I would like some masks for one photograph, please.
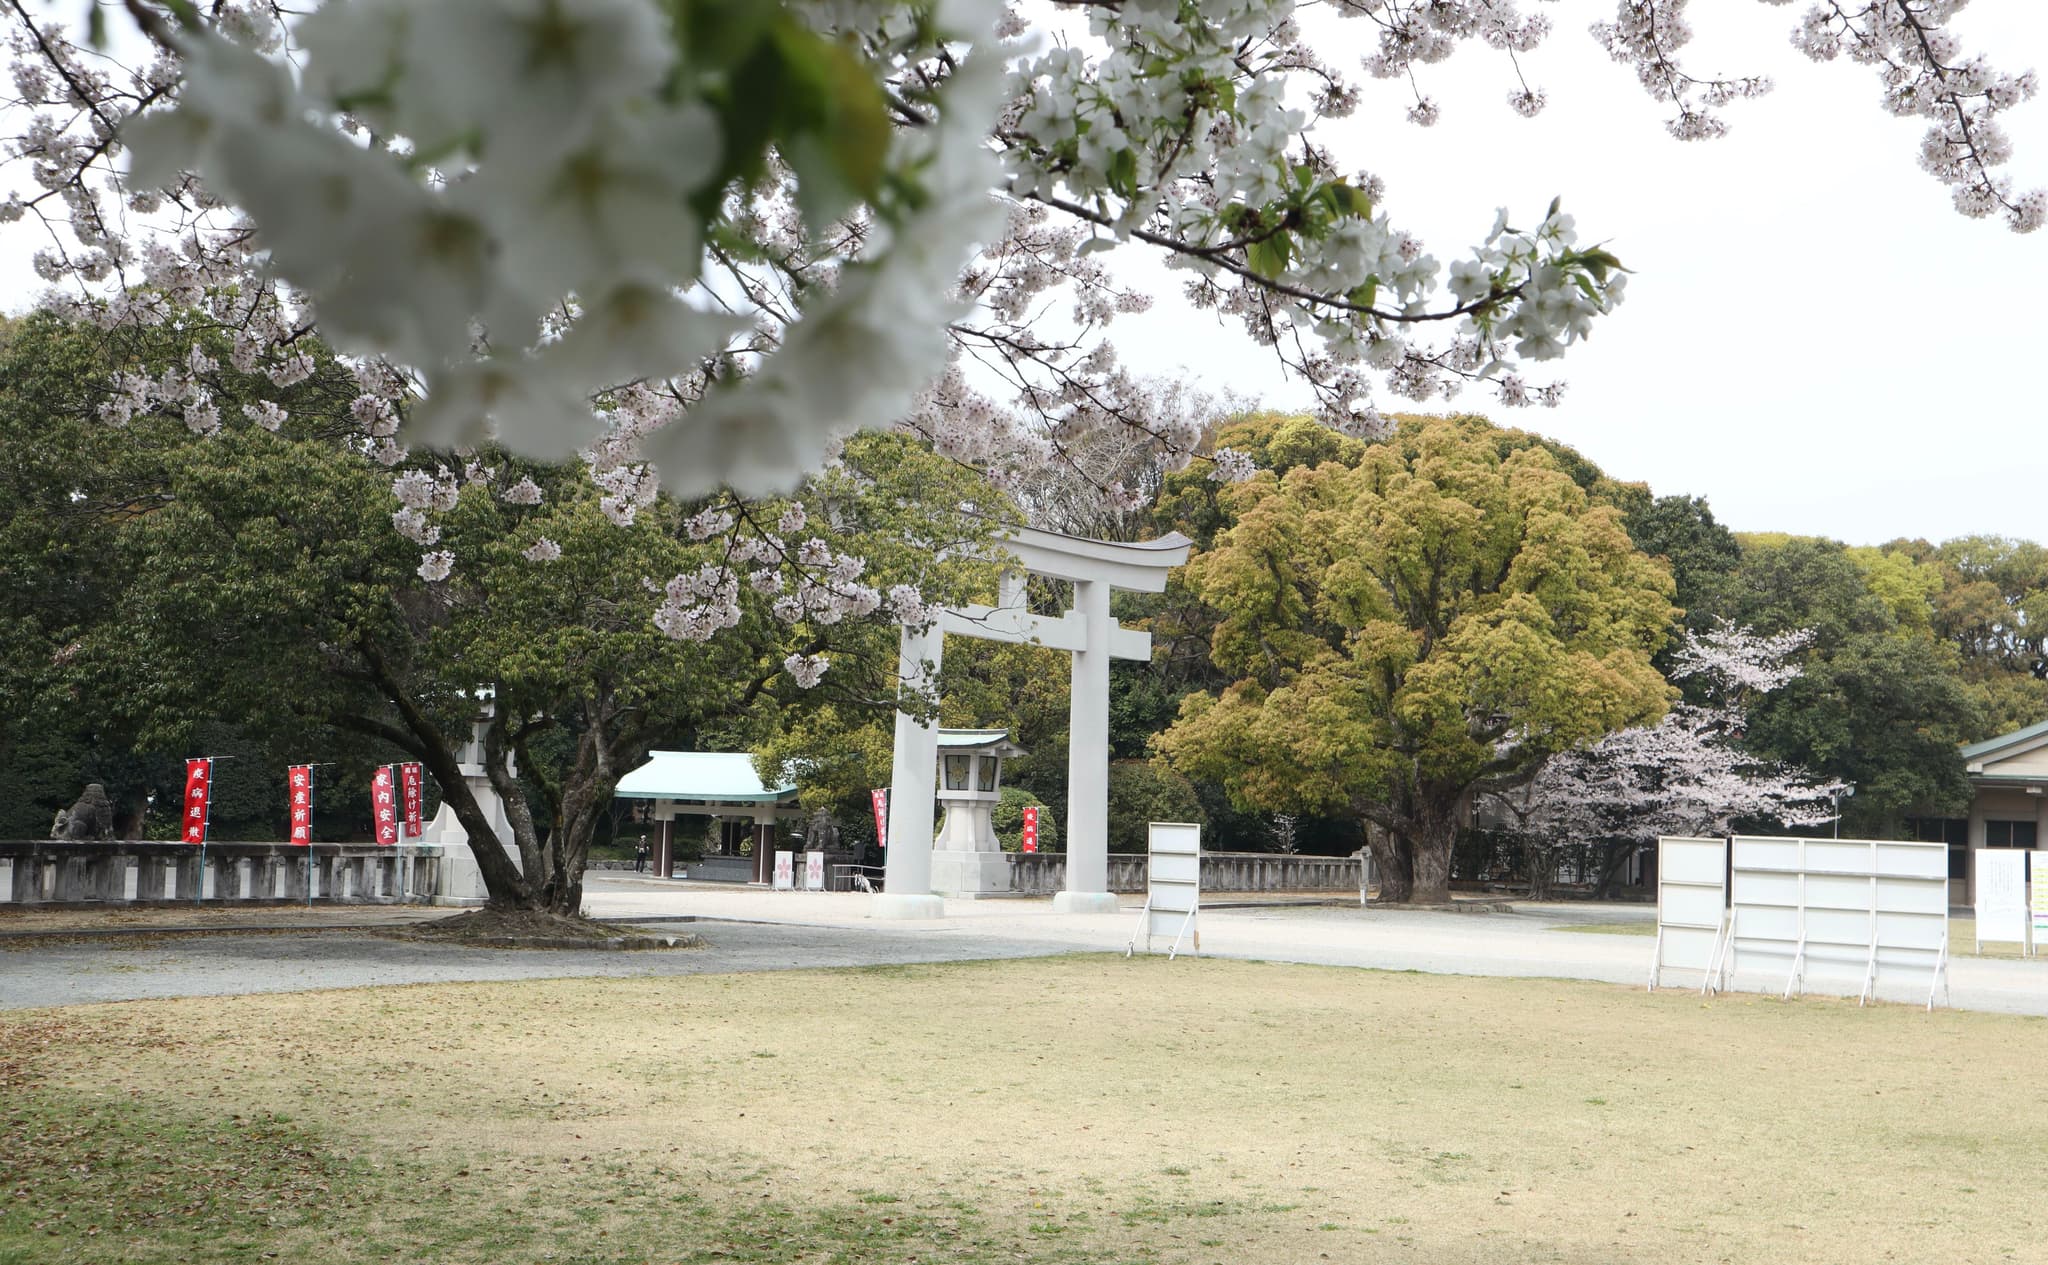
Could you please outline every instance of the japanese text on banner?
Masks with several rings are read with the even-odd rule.
[[[288,794],[290,818],[290,834],[289,841],[292,845],[309,846],[311,842],[312,796],[311,766],[307,765],[288,766]]]
[[[212,758],[204,757],[186,760],[187,770],[182,806],[182,839],[187,844],[202,845],[206,842],[209,814]]]
[[[885,849],[887,844],[887,816],[889,791],[885,789],[873,789],[871,793],[876,829],[877,845]]]
[[[387,765],[378,767],[373,777],[372,792],[375,841],[380,846],[395,846],[398,841],[398,823],[394,785],[393,766]]]
[[[423,808],[423,769],[421,764],[414,762],[399,764],[404,836],[417,841],[423,836],[422,816]]]

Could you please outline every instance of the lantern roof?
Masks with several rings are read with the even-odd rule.
[[[937,746],[942,753],[963,754],[967,753],[992,755],[1003,758],[1027,755],[1026,750],[1011,740],[1007,729],[963,729],[941,728],[936,731]]]

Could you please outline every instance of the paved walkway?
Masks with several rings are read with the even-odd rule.
[[[648,976],[1039,956],[1067,952],[1122,952],[1136,925],[1135,899],[1118,915],[1057,915],[1048,900],[948,900],[943,920],[897,922],[873,921],[865,894],[783,893],[600,873],[587,881],[587,909],[592,915],[676,930],[662,919],[696,919],[709,948],[637,953],[478,950],[380,939],[348,928],[308,935],[305,921],[277,934],[48,942],[0,940],[0,1008],[185,995],[215,995],[373,985],[576,976]],[[1251,902],[1239,908],[1210,907],[1201,916],[1201,953],[1206,956],[1473,975],[1575,978],[1641,986],[1646,978],[1653,941],[1649,936],[1562,930],[1590,925],[1649,923],[1655,912],[1641,905],[1520,904],[1509,914],[1464,914]],[[1966,1008],[2048,1015],[2048,961],[1961,959],[1950,964],[1953,1004]],[[1924,1000],[1924,985],[1886,990],[1896,1001]],[[360,918],[360,911],[334,911],[334,922]]]

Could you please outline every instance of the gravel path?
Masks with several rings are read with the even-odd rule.
[[[575,977],[632,977],[938,962],[1123,950],[1136,924],[1136,901],[1116,915],[1062,915],[1045,900],[948,900],[942,920],[875,921],[866,895],[789,893],[594,874],[586,889],[588,913],[657,932],[701,932],[708,948],[624,953],[582,950],[488,950],[390,940],[353,930],[128,937],[65,941],[0,939],[0,1009],[175,996],[200,996],[421,983]],[[1647,935],[1587,934],[1563,928],[1654,922],[1654,910],[1641,905],[1522,904],[1511,913],[1469,914],[1362,908],[1339,902],[1314,907],[1284,904],[1204,909],[1199,952],[1206,956],[1469,975],[1574,978],[1642,987],[1654,945]],[[1965,958],[1949,964],[1953,1006],[2048,1016],[2048,961]],[[1884,989],[1890,1000],[1925,1003],[1923,977]]]
[[[724,923],[666,924],[648,930],[697,932],[710,943],[705,948],[624,952],[577,950],[485,950],[403,941],[352,932],[259,935],[213,934],[129,940],[0,943],[0,1009],[185,996],[214,996],[387,985],[574,977],[640,977],[915,963],[1048,955],[1065,951],[1063,946],[982,936],[935,936],[916,932]]]

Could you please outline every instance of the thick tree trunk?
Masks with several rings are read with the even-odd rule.
[[[1385,903],[1409,903],[1413,887],[1412,850],[1396,832],[1379,823],[1367,822],[1365,827],[1367,843],[1372,855],[1379,886],[1379,900]]]
[[[1454,835],[1451,831],[1443,831],[1433,836],[1425,834],[1414,841],[1414,886],[1409,900],[1416,904],[1447,904],[1450,900],[1449,883],[1451,854]]]
[[[1452,854],[1459,828],[1466,823],[1466,799],[1463,788],[1452,790],[1434,788],[1417,793],[1411,813],[1414,886],[1410,899],[1415,904],[1445,904],[1451,900],[1449,886]]]

